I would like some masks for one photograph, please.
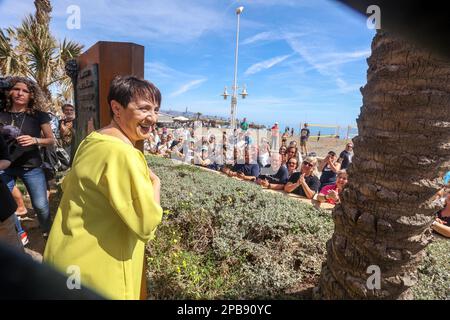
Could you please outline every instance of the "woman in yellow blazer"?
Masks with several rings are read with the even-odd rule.
[[[152,127],[157,121],[157,115],[161,101],[161,94],[155,86],[147,81],[128,76],[115,78],[111,84],[108,100],[113,118],[110,125],[92,133],[82,141],[76,153],[71,170],[62,183],[63,195],[50,234],[44,254],[44,261],[72,278],[75,284],[77,275],[82,286],[86,286],[111,299],[139,299],[140,295],[145,244],[151,238],[162,217],[162,210],[160,206],[160,180],[148,167],[143,154],[134,147],[137,141],[148,139]]]

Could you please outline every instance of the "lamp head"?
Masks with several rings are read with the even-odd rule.
[[[247,90],[245,84],[244,87],[241,93],[240,94],[244,100],[248,95]]]
[[[236,14],[238,15],[242,13],[244,9],[244,8],[242,5],[240,8],[239,6],[236,10]]]
[[[224,100],[227,100],[227,98],[229,95],[227,91],[227,87],[225,85],[224,92],[221,96],[225,97],[224,98]]]

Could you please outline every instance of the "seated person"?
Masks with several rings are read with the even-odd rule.
[[[287,153],[286,151],[287,157],[287,161],[292,158],[297,158],[298,161],[297,155],[298,151],[297,147],[296,147],[291,146],[287,148]]]
[[[247,146],[244,151],[244,163],[239,163],[243,161],[238,161],[233,167],[228,174],[229,176],[236,177],[248,181],[255,181],[260,174],[260,170],[259,166],[256,162],[254,153],[251,148]]]
[[[173,151],[175,147],[179,146],[181,144],[182,146],[184,139],[182,138],[184,137],[180,135],[176,140],[173,140],[169,147],[170,150]]]
[[[307,157],[302,163],[300,170],[300,172],[295,172],[290,178],[288,182],[285,186],[284,191],[288,193],[294,193],[303,197],[310,199],[312,199],[318,191],[320,186],[320,182],[318,178],[314,174],[317,163],[317,159],[314,157]]]
[[[270,167],[271,165],[271,157],[270,146],[268,140],[265,138],[263,138],[259,149],[258,158],[258,163],[259,163],[261,167]]]
[[[167,143],[169,150],[172,145],[174,141],[173,135],[172,133],[168,133],[167,136]]]
[[[157,149],[156,151],[157,146],[160,141],[160,135],[159,135],[157,130],[153,130],[151,134],[150,135],[149,139],[144,141],[144,150],[145,150],[150,153],[153,154],[157,153]]]
[[[333,151],[329,151],[328,154],[322,162],[318,170],[322,172],[322,173],[320,177],[320,182],[321,184],[320,189],[328,185],[334,185],[336,182],[337,177],[337,173],[340,169],[340,164],[341,163],[337,162],[337,157],[335,152]]]
[[[299,163],[297,159],[296,158],[292,158],[285,164],[287,165],[288,173],[288,181],[294,173],[298,171]]]
[[[235,147],[233,149],[233,154],[234,155],[230,156],[231,151],[232,150],[228,151],[228,147],[224,147],[224,164],[222,168],[221,169],[222,172],[230,176],[231,169],[232,169],[237,162],[240,157],[239,153],[239,149]]]
[[[260,185],[265,188],[279,190],[283,190],[285,185],[288,180],[288,170],[285,164],[281,164],[281,156],[278,154],[273,154],[271,158],[271,163],[269,168],[263,168],[262,172],[267,172],[271,174],[264,174],[259,176],[256,182]]]
[[[450,171],[446,173],[443,178],[443,183],[444,187],[440,190],[438,192],[435,197],[436,200],[444,197],[447,192],[450,192]]]
[[[281,146],[279,150],[279,154],[281,155],[281,160],[282,164],[285,164],[287,161],[287,147],[283,146],[285,147]]]
[[[450,238],[450,192],[448,192],[445,196],[445,207],[437,213],[436,217],[431,226],[432,229],[443,236],[448,237]]]
[[[193,138],[189,138],[188,140],[189,142],[186,154],[184,160],[185,163],[191,164],[195,164],[195,141]]]
[[[182,136],[179,136],[178,139],[173,142],[168,152],[169,153],[171,158],[173,159],[180,160],[184,159],[184,140]]]
[[[291,142],[290,140],[289,147],[294,147],[296,150],[296,156],[298,163],[302,163],[303,161],[303,157],[301,153],[300,152],[300,151],[297,146],[297,142],[294,140],[292,140]]]
[[[320,191],[317,198],[317,201],[321,202],[326,202],[334,205],[341,202],[340,201],[339,195],[347,183],[348,181],[348,176],[346,170],[340,170],[337,174],[337,179],[335,184],[324,186]]]
[[[167,152],[169,148],[168,149],[168,144],[167,135],[163,135],[162,134],[161,139],[156,146],[156,154],[161,155],[165,155]]]
[[[195,164],[200,166],[207,167],[211,165],[211,161],[208,156],[208,148],[205,144],[202,148],[201,153],[196,153],[194,162]]]

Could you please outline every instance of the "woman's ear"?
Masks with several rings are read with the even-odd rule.
[[[120,116],[120,112],[122,108],[121,104],[115,100],[112,100],[111,102],[111,106],[114,116],[116,116],[116,118],[119,118]]]

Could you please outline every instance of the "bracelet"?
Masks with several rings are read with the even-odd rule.
[[[39,145],[38,138],[34,138],[35,140],[36,145],[40,146]]]

